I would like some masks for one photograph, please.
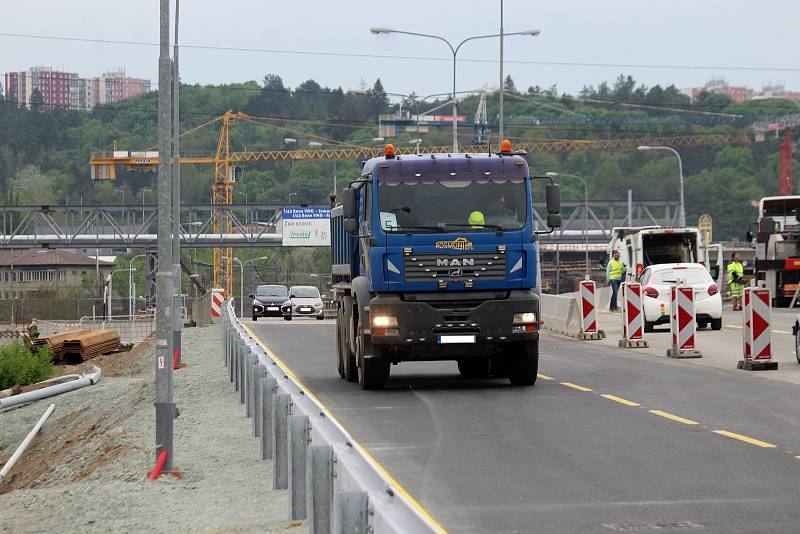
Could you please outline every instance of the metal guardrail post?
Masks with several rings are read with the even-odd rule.
[[[253,396],[255,373],[255,367],[257,363],[257,359],[250,346],[248,345],[246,349],[245,388],[245,417],[253,417],[254,398]]]
[[[228,365],[229,379],[232,385],[235,383],[235,372],[234,347],[235,332],[231,326],[230,331],[230,338],[228,348]]]
[[[240,387],[240,357],[240,340],[237,336],[237,338],[234,342],[232,355],[233,359],[234,379],[235,391],[239,391]]]
[[[254,437],[260,437],[263,417],[262,387],[264,379],[266,375],[266,367],[262,364],[258,363],[258,359],[256,358],[255,376],[253,382],[254,387],[253,392],[254,405],[253,408],[253,433]]]
[[[361,491],[340,491],[335,498],[335,515],[336,521],[335,530],[336,534],[367,534],[369,527],[369,502],[367,492]]]
[[[239,374],[239,382],[240,404],[244,405],[246,398],[246,388],[245,384],[246,380],[246,369],[247,365],[246,352],[246,345],[243,339],[241,340],[239,350],[239,358],[238,362]]]
[[[308,450],[306,472],[307,511],[309,515],[309,534],[330,534],[332,530],[333,484],[333,447],[329,445],[311,445]]]
[[[274,394],[277,388],[277,381],[273,376],[268,376],[263,380],[261,393],[262,399],[261,446],[261,460],[272,459],[272,443],[273,429],[272,425],[273,417],[273,406]]]
[[[309,417],[305,415],[289,415],[288,420],[288,470],[289,520],[306,520],[306,458],[310,432]]]
[[[272,429],[273,489],[288,489],[288,470],[287,447],[288,443],[287,420],[289,414],[291,399],[290,394],[280,393],[276,393],[273,398],[272,415]]]

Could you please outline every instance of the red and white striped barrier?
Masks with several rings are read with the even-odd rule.
[[[671,291],[671,315],[670,319],[672,347],[667,350],[667,356],[675,358],[695,358],[702,357],[702,353],[695,347],[696,321],[694,299],[694,289],[689,286],[672,286]]]
[[[215,288],[211,290],[211,317],[221,317],[222,312],[222,308],[224,301],[225,296],[224,295],[225,292],[224,289],[219,288]]]
[[[779,363],[772,360],[771,332],[771,295],[769,289],[763,288],[746,288],[744,292],[743,323],[743,351],[744,359],[738,363],[737,368],[748,370],[777,370]]]
[[[622,302],[622,326],[623,338],[619,340],[619,347],[624,348],[641,348],[648,347],[648,343],[643,339],[644,324],[644,320],[642,290],[641,284],[634,282],[626,282],[621,285],[620,293]]]
[[[597,321],[596,302],[596,285],[594,281],[586,279],[580,282],[580,289],[579,293],[580,297],[581,330],[577,337],[584,340],[597,339],[601,339],[605,337],[604,331],[598,329]]]

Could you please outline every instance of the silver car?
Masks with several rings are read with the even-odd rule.
[[[324,305],[321,297],[318,288],[314,286],[292,286],[289,291],[289,301],[282,306],[281,311],[285,320],[290,321],[293,316],[303,316],[314,317],[318,320],[324,320]]]

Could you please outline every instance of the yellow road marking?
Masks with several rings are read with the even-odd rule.
[[[562,386],[563,385],[580,391],[589,392],[593,391],[593,389],[578,385],[573,383],[567,382],[560,382]]]
[[[696,425],[699,424],[695,421],[672,414],[664,411],[658,410],[649,410],[650,413],[672,420],[683,423],[689,425]]]
[[[776,445],[749,437],[724,430],[713,430],[714,433],[737,440],[753,445],[764,448],[776,448]]]
[[[787,331],[781,330],[774,329],[776,330],[772,330],[772,332],[784,334],[790,334],[792,333]]]
[[[392,486],[394,491],[399,494],[424,518],[434,527],[436,531],[442,534],[446,534],[447,531],[431,516],[429,512],[400,485],[397,481],[362,445],[353,439],[351,442],[356,449],[363,453],[374,466]],[[322,407],[327,417],[343,428],[344,427],[332,414],[325,404],[317,397],[310,390],[297,376],[251,329],[248,325],[242,323],[243,327],[278,365],[281,369],[299,385],[308,397]]]
[[[771,332],[775,333],[784,334],[791,334],[791,332],[783,330],[776,329],[772,329]],[[732,325],[726,325],[726,328],[740,330],[744,328],[742,326]]]
[[[743,328],[742,326],[732,325],[726,325],[726,328],[733,329],[737,329],[741,330]]]
[[[608,394],[603,394],[602,397],[607,399],[624,405],[633,407],[640,406],[640,404],[623,398]]]
[[[799,460],[800,460],[800,455],[796,455],[795,458]]]
[[[537,373],[537,377],[540,379],[545,380],[553,380],[553,378],[546,375],[540,374],[542,373]]]

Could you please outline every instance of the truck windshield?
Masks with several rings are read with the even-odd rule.
[[[421,182],[409,181],[395,181],[379,182],[379,206],[381,227],[388,232],[420,233],[427,232],[463,232],[465,228],[475,231],[520,230],[527,220],[525,180],[521,179],[500,181],[443,180]]]

